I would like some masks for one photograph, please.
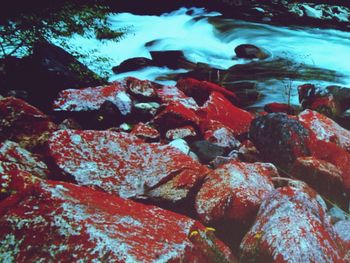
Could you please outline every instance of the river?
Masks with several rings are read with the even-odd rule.
[[[217,12],[207,12],[202,8],[182,8],[172,12],[163,14],[159,16],[151,15],[137,15],[129,13],[110,14],[108,19],[113,30],[126,29],[126,34],[118,41],[107,40],[101,41],[97,40],[93,37],[84,37],[76,35],[65,40],[70,48],[87,55],[81,60],[92,69],[108,76],[111,81],[120,79],[126,76],[134,76],[142,79],[157,80],[158,77],[170,74],[187,72],[185,69],[173,70],[167,68],[149,67],[138,71],[116,74],[111,71],[111,67],[119,64],[126,59],[136,57],[145,57],[150,58],[150,51],[171,50],[182,50],[189,61],[207,63],[213,67],[221,69],[227,69],[236,64],[247,64],[253,60],[235,58],[234,48],[241,44],[253,44],[266,50],[271,55],[265,62],[273,62],[281,58],[290,62],[288,70],[304,72],[299,77],[291,78],[278,77],[273,75],[262,78],[258,76],[251,75],[249,81],[255,81],[258,89],[264,96],[252,106],[259,106],[269,102],[286,102],[285,86],[288,82],[292,88],[291,104],[297,104],[297,85],[304,83],[313,83],[322,87],[335,84],[345,86],[350,86],[350,33],[345,31],[304,27],[283,27],[224,18]],[[176,82],[172,80],[158,82],[171,85]]]

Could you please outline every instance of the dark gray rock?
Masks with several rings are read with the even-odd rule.
[[[199,158],[202,163],[208,163],[212,161],[218,156],[222,156],[226,155],[225,148],[205,140],[201,140],[203,141],[198,141],[194,142],[190,145],[191,149]]]
[[[261,157],[267,161],[274,163],[280,168],[289,168],[298,157],[309,156],[310,154],[307,144],[309,135],[308,131],[299,121],[289,117],[284,113],[272,113],[257,118],[252,121],[249,133],[249,136],[251,140],[260,153]]]

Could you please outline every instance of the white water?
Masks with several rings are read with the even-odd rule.
[[[69,47],[89,55],[83,61],[92,69],[98,72],[106,72],[111,81],[127,76],[131,76],[153,80],[168,73],[185,72],[185,70],[173,71],[166,68],[147,68],[137,72],[130,72],[116,75],[109,69],[127,59],[134,57],[150,57],[149,51],[156,50],[183,50],[187,58],[194,62],[204,62],[218,68],[225,69],[236,64],[246,63],[251,60],[234,59],[234,49],[237,45],[247,43],[256,45],[265,49],[271,54],[272,58],[281,57],[290,59],[298,63],[333,70],[344,76],[331,83],[317,83],[323,86],[330,84],[339,84],[345,86],[350,86],[350,33],[337,30],[331,30],[303,27],[281,27],[235,20],[231,19],[214,18],[223,22],[230,28],[224,32],[220,32],[206,19],[200,17],[216,17],[219,13],[208,13],[198,8],[191,9],[191,15],[189,9],[183,8],[171,13],[158,16],[144,16],[127,13],[111,14],[109,18],[112,29],[128,28],[128,33],[119,41],[105,41],[101,42],[93,38],[87,38],[76,36],[66,40]],[[267,95],[259,104],[274,101],[285,102],[286,98],[283,94],[283,85],[278,81],[272,79],[259,84],[258,88]],[[91,62],[91,57],[108,57],[108,62]],[[306,82],[301,80],[293,81],[293,86]],[[295,88],[293,94],[292,102],[297,103]],[[150,47],[145,44],[151,41],[155,41]],[[168,84],[175,83],[168,80]]]

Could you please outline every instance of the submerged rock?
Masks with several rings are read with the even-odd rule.
[[[172,188],[167,188],[167,192],[163,192],[161,196],[157,196],[156,199],[162,199],[171,202],[175,202],[185,199],[194,188],[204,177],[208,173],[208,169],[177,149],[167,145],[163,145],[156,143],[149,144],[144,142],[133,135],[108,131],[86,131],[62,130],[54,133],[51,137],[49,143],[50,154],[61,171],[73,177],[78,184],[97,188],[124,198],[135,198],[148,199],[154,196],[153,192],[163,185],[171,182]]]
[[[238,46],[234,50],[238,58],[243,58],[252,59],[256,58],[260,59],[264,59],[268,57],[268,54],[260,48],[254,45],[248,44],[242,44]]]
[[[151,59],[143,57],[134,57],[136,58],[132,58],[125,60],[117,66],[116,66],[112,68],[113,72],[117,74],[125,72],[134,71],[139,70],[146,67],[151,66],[154,64]]]
[[[148,206],[91,189],[63,182],[45,181],[35,181],[23,190],[0,203],[0,249],[3,260],[14,261],[34,262],[41,261],[54,261],[58,259],[62,261],[78,261],[83,259],[89,261],[138,262],[167,262],[171,261],[186,262],[215,262],[219,258],[225,262],[234,262],[234,257],[227,247],[213,236],[207,235],[204,226],[194,220],[178,214],[152,206]],[[192,236],[192,232],[200,234],[201,238],[196,239]],[[13,190],[20,190],[21,186],[17,185]]]
[[[292,187],[288,186],[272,191],[261,204],[257,218],[251,229],[244,238],[241,244],[241,260],[244,262],[256,262],[256,260],[263,262],[345,262],[341,244],[326,214],[326,205],[322,199],[314,191],[307,187],[301,188]]]

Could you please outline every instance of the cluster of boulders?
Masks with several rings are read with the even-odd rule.
[[[350,185],[350,132],[326,116],[310,109],[299,112],[287,105],[274,104],[267,107],[271,112],[252,113],[239,107],[240,96],[214,83],[188,78],[179,80],[175,86],[167,86],[130,77],[104,86],[62,90],[55,98],[51,112],[44,113],[19,98],[5,97],[0,100],[0,258],[6,262],[55,261],[176,262],[348,262],[350,258],[350,220],[348,216]]]

